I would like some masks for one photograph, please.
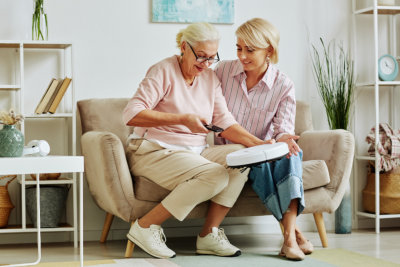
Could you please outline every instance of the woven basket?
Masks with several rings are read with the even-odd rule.
[[[400,173],[381,173],[380,176],[380,214],[400,214]],[[368,173],[367,178],[367,183],[362,193],[363,207],[365,211],[375,213],[375,173]]]
[[[0,179],[11,178],[6,184],[5,186],[0,186],[0,227],[6,227],[8,224],[9,214],[10,216],[11,211],[14,207],[10,199],[8,191],[8,185],[18,176],[14,175],[7,175],[9,176],[4,176],[0,177]]]

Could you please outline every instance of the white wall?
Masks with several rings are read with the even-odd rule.
[[[71,1],[47,0],[45,3],[49,21],[49,40],[74,42],[74,75],[77,99],[112,97],[128,97],[132,96],[148,67],[160,60],[178,52],[175,46],[175,34],[187,24],[163,23],[150,23],[151,0],[117,0],[113,1],[99,0]],[[347,47],[349,40],[349,32],[351,28],[351,1],[347,0],[282,0],[278,1],[268,0],[235,0],[235,23],[231,25],[216,25],[222,36],[219,52],[222,59],[235,59],[235,29],[246,20],[255,17],[261,17],[269,20],[279,28],[281,35],[279,67],[291,77],[295,84],[297,98],[311,104],[315,129],[328,129],[323,109],[313,81],[309,56],[310,42],[317,43],[320,36],[329,41],[332,37],[342,41]],[[32,0],[1,0],[0,5],[0,39],[9,40],[30,39],[31,33]],[[98,239],[105,214],[96,207],[86,189],[85,196],[85,239]],[[250,223],[250,227],[227,228],[229,232],[252,231],[264,232],[279,231],[278,225],[271,216],[251,218],[238,218],[227,220],[227,224],[241,225]],[[128,224],[115,220],[110,238],[124,238]],[[304,230],[315,230],[312,217],[304,215],[299,218],[299,223]],[[332,215],[325,216],[328,230],[333,230],[334,221]],[[200,220],[178,224],[189,226],[200,225]],[[177,222],[168,222],[166,226],[175,226]],[[46,85],[38,84],[39,88]]]

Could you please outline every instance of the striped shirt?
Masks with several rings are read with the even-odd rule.
[[[247,91],[246,80],[246,75],[239,60],[232,60],[228,61],[222,61],[216,66],[215,71],[221,83],[223,95],[224,95],[229,109],[239,124],[243,126],[248,131],[262,140],[275,139],[279,139],[284,133],[294,134],[295,114],[296,110],[295,89],[293,82],[275,66],[271,64],[262,79],[251,89]],[[221,144],[221,139],[216,141]]]

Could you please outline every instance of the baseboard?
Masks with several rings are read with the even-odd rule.
[[[358,220],[358,229],[374,229],[375,227],[375,219],[373,218],[360,217]],[[380,224],[381,228],[389,228],[398,227],[400,224],[400,218],[392,218],[390,219],[382,219],[380,220]]]
[[[253,216],[251,217],[230,217],[225,219],[221,226],[223,227],[227,235],[254,234],[281,234],[279,224],[273,216]],[[192,219],[181,222],[174,220],[168,220],[162,226],[167,237],[172,237],[195,236],[199,233],[204,222],[204,219]],[[14,233],[10,234],[1,234],[0,244],[31,243],[36,243],[36,233]],[[110,230],[107,240],[126,240],[126,235],[129,228],[130,224],[121,220],[121,222],[115,222]],[[42,233],[42,239],[43,243],[58,242],[73,242],[73,234],[69,232],[55,232],[51,233]],[[312,214],[306,214],[298,217],[297,224],[303,232],[315,232],[316,228]],[[84,232],[84,241],[99,241],[103,229],[86,229]],[[331,214],[324,214],[324,219],[327,231],[334,231],[334,222]]]

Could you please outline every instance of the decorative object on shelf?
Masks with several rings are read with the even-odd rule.
[[[18,157],[22,156],[23,149],[24,145],[24,137],[22,133],[16,127],[16,125],[23,121],[24,117],[19,114],[17,115],[12,109],[8,112],[2,111],[0,113],[0,124],[3,124],[3,128],[0,131],[0,157]]]
[[[14,206],[11,201],[8,190],[8,185],[18,176],[14,175],[6,175],[8,176],[4,176],[0,177],[0,180],[8,178],[12,178],[3,186],[0,186],[0,228],[2,227],[6,227],[8,224],[9,214],[10,216],[11,211],[14,207]]]
[[[385,81],[391,81],[395,80],[398,74],[399,70],[398,62],[397,61],[392,55],[386,54],[380,57],[378,61],[378,75],[380,80]]]
[[[46,228],[53,228],[58,227],[60,220],[65,209],[65,204],[68,194],[68,187],[64,186],[45,186],[41,185],[40,188],[40,213],[41,227]],[[34,227],[37,227],[36,197],[36,187],[26,187],[26,210],[34,225]]]
[[[380,158],[378,165],[380,186],[380,214],[400,214],[400,130],[393,130],[389,124],[385,123],[379,123],[379,141],[377,147]],[[375,213],[375,162],[369,162],[367,179],[367,183],[362,192],[362,201],[364,211]],[[370,133],[366,136],[366,141],[370,146],[367,153],[371,156],[375,156],[375,127],[372,127]]]
[[[342,44],[337,44],[333,39],[326,48],[323,38],[320,38],[322,49],[322,54],[313,44],[311,55],[314,75],[318,89],[320,95],[325,108],[330,129],[343,129],[347,130],[349,122],[349,117],[353,99],[353,94],[355,86],[354,79],[354,63],[351,59],[349,53],[345,51]],[[341,203],[335,213],[335,232],[340,234],[351,233],[352,225],[350,183],[347,187]]]
[[[385,123],[379,123],[379,133],[378,152],[380,156],[379,166],[379,170],[384,170],[382,171],[388,172],[395,168],[400,167],[400,130],[393,130],[389,124]],[[373,157],[375,156],[375,127],[372,127],[370,132],[366,138],[366,142],[370,145],[368,150],[368,154]]]
[[[50,152],[50,146],[46,140],[31,140],[23,149],[23,155],[26,156],[28,155],[33,156],[47,156]]]
[[[57,180],[61,175],[61,173],[43,173],[39,175],[39,179],[42,180]],[[37,175],[35,174],[30,174],[30,175],[34,181],[35,180],[36,180]]]
[[[383,172],[379,174],[380,180],[380,192],[379,196],[380,210],[380,214],[400,214],[400,168],[396,168],[388,172]],[[365,187],[362,192],[362,201],[363,209],[368,212],[375,213],[375,173],[373,164],[369,166],[367,179],[367,183]]]
[[[394,6],[395,4],[395,0],[378,0],[378,6]]]
[[[34,5],[34,9],[32,17],[32,40],[48,40],[48,24],[47,15],[44,10],[44,0],[35,0],[33,1]]]

